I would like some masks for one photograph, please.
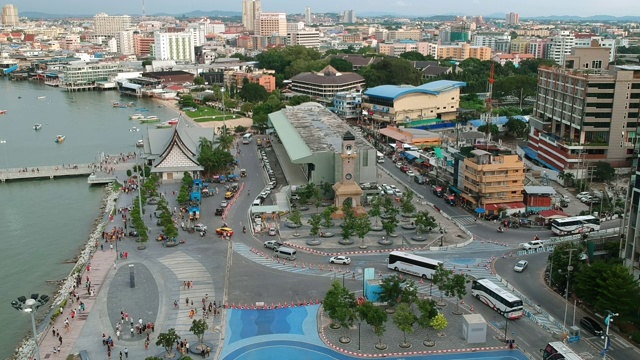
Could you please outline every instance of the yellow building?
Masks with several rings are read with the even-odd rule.
[[[513,40],[512,39],[510,46],[510,53],[512,53],[527,54],[527,53],[529,46],[529,40],[525,38],[517,38]]]
[[[457,114],[460,96],[460,88],[467,85],[463,82],[444,80],[440,80],[418,86],[402,85],[383,85],[368,89],[364,92],[362,109],[368,113],[369,118],[373,120],[399,124],[415,120],[439,118],[445,120],[454,120]]]
[[[460,61],[464,60],[468,58],[476,58],[482,60],[490,60],[492,52],[490,47],[478,46],[472,46],[467,43],[461,43],[457,45],[443,45],[438,47],[438,58],[449,58]]]
[[[471,152],[471,156],[464,160],[463,169],[464,176],[462,197],[476,206],[490,212],[495,212],[500,208],[506,208],[522,205],[525,175],[525,165],[517,154],[495,155],[483,150],[476,149]]]

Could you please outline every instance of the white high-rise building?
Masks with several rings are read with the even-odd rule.
[[[156,60],[172,60],[182,62],[195,62],[194,37],[192,32],[172,33],[166,33],[156,32],[154,35],[154,56]]]
[[[575,45],[575,38],[572,32],[563,30],[555,33],[550,39],[550,43],[549,50],[547,54],[547,58],[553,60],[561,66],[564,66],[565,56],[570,54]]]
[[[312,23],[312,16],[311,9],[310,7],[306,7],[305,12],[305,21],[306,25],[311,25]]]
[[[593,36],[585,38],[575,38],[575,47],[592,47],[592,41],[594,40],[598,42],[599,46],[609,48],[609,62],[614,62],[616,55],[616,39],[611,39],[605,38],[598,36]]]
[[[124,55],[130,55],[135,53],[134,40],[134,36],[133,31],[129,30],[127,31],[123,31],[119,32],[117,38],[116,37],[118,50],[117,52]]]
[[[346,23],[356,23],[357,18],[356,20],[355,11],[353,10],[345,10],[344,13],[343,18],[343,22]]]
[[[258,16],[262,11],[261,4],[261,0],[243,0],[243,10],[242,21],[244,26],[249,32],[256,31],[255,26]]]
[[[305,47],[310,48],[318,49],[320,45],[320,32],[313,30],[297,30],[288,34],[288,44],[291,46],[300,45]]]
[[[12,26],[18,26],[19,24],[18,8],[11,4],[6,4],[2,9],[2,15],[1,20],[3,25]]]
[[[94,16],[94,21],[95,33],[99,35],[115,35],[122,31],[127,30],[131,28],[131,17],[127,15],[114,16],[110,16],[105,13],[101,13]]]
[[[260,13],[256,21],[254,30],[256,35],[265,36],[269,36],[274,35],[287,37],[287,28],[286,13]]]

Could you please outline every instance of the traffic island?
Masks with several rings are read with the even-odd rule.
[[[353,245],[354,243],[354,241],[350,239],[341,239],[337,242],[342,245]]]
[[[410,224],[405,224],[401,225],[401,228],[405,230],[414,230],[416,229],[416,225],[412,224],[414,223],[408,223]]]
[[[384,236],[379,240],[378,239],[378,244],[388,246],[393,244],[393,241],[390,239]]]
[[[410,239],[417,242],[423,242],[427,240],[427,236],[421,234],[419,235],[415,234],[417,235],[410,236],[412,237]]]
[[[319,239],[313,238],[314,239],[310,239],[306,240],[306,244],[310,246],[317,246],[321,244],[321,241]]]
[[[384,230],[382,226],[380,225],[372,225],[370,229],[371,231],[375,232],[379,232]]]

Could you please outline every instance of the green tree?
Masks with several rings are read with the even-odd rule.
[[[198,319],[197,320],[193,320],[192,324],[189,330],[191,332],[198,338],[199,344],[195,349],[199,350],[203,349],[204,345],[204,337],[205,333],[208,328],[208,325],[205,319]]]
[[[297,230],[302,224],[302,215],[300,210],[298,209],[294,209],[289,215],[288,219],[292,224],[296,225],[296,229],[294,235],[297,236],[299,235]]]
[[[176,332],[174,328],[169,328],[167,332],[158,334],[157,340],[155,344],[156,346],[160,346],[164,347],[166,351],[167,357],[172,358],[174,355],[172,350],[177,341],[181,339],[181,338]]]
[[[322,226],[328,229],[334,226],[333,218],[333,214],[337,211],[337,207],[336,207],[332,205],[326,208],[325,209],[322,213]]]
[[[607,162],[599,161],[594,164],[595,166],[593,172],[593,176],[597,181],[604,182],[612,180],[615,176],[615,170],[611,164]]]
[[[406,215],[414,214],[416,210],[416,208],[412,201],[413,201],[414,195],[413,191],[410,190],[412,189],[407,189],[402,195],[400,206],[402,213]]]
[[[440,333],[448,326],[448,322],[444,315],[440,313],[438,313],[433,319],[431,322],[431,327],[433,328]]]
[[[397,218],[399,211],[394,205],[390,208],[386,208],[385,213],[387,217],[386,219],[382,219],[382,226],[387,236],[394,234],[399,222],[398,218]]]
[[[445,294],[448,296],[452,296],[456,297],[456,307],[453,314],[461,314],[459,307],[459,302],[467,293],[466,287],[469,280],[465,275],[461,274],[453,274],[449,279],[448,283],[445,286]]]
[[[382,212],[382,202],[381,197],[377,196],[376,196],[371,203],[371,208],[368,212],[368,216],[375,218],[375,226],[377,227],[379,223],[379,217],[381,216]]]
[[[491,124],[490,130],[492,137],[496,138],[499,134],[499,129],[497,125],[493,124]],[[484,125],[480,125],[477,129],[478,132],[487,133],[487,126],[485,123]]]
[[[357,304],[355,295],[346,288],[341,285],[339,281],[334,281],[326,295],[323,304],[324,308],[332,322],[340,325],[343,329],[343,333],[340,341],[346,343],[350,341],[348,335],[348,328],[352,326],[356,318],[356,308]]]
[[[436,270],[432,276],[432,283],[437,286],[440,292],[440,300],[438,304],[442,306],[444,305],[444,295],[447,289],[447,285],[449,284],[453,271],[447,269],[441,264],[439,264]]]
[[[521,138],[525,136],[527,132],[528,126],[524,121],[509,116],[508,120],[505,125],[507,132],[518,138]]]
[[[355,233],[361,241],[360,247],[362,248],[366,247],[364,240],[366,236],[371,230],[371,224],[369,218],[366,216],[358,216],[354,218],[353,225],[354,231]]]
[[[265,101],[269,98],[269,94],[266,89],[262,86],[258,84],[254,83],[248,83],[243,85],[241,90],[239,91],[238,96],[244,101],[253,103],[257,103]]]
[[[252,112],[255,106],[255,104],[248,102],[246,102],[241,105],[240,109],[244,114],[248,114]]]
[[[365,321],[368,325],[372,326],[374,332],[378,338],[378,343],[375,348],[381,349],[385,349],[387,347],[382,342],[382,337],[387,328],[385,324],[388,318],[387,313],[382,309],[376,306],[370,301],[365,301],[362,305],[358,307],[359,318]]]
[[[366,84],[369,88],[381,85],[419,85],[422,83],[420,71],[414,68],[410,62],[404,59],[398,58],[384,58],[381,61],[365,67],[359,70],[359,73],[365,78]]]
[[[186,94],[181,96],[179,101],[178,102],[181,107],[182,108],[193,107],[197,108],[197,105],[194,100],[192,95],[190,95]]]
[[[411,52],[407,52],[400,54],[400,57],[406,60],[411,61],[424,61],[427,59],[424,55],[417,51],[409,51]]]
[[[306,102],[310,102],[314,100],[309,96],[307,95],[295,95],[290,98],[288,102],[290,106],[296,106]]]
[[[552,285],[558,288],[563,294],[566,289],[567,279],[567,269],[569,265],[569,256],[571,253],[571,265],[573,269],[569,277],[570,283],[569,285],[571,289],[575,280],[575,275],[581,272],[585,262],[581,259],[586,249],[584,243],[563,243],[555,246],[550,258],[551,281]],[[569,249],[576,249],[570,252]]]
[[[404,335],[404,339],[400,346],[405,348],[410,346],[407,341],[406,335],[413,332],[413,327],[417,320],[417,318],[410,309],[409,305],[405,304],[400,304],[393,318],[394,324],[402,331]]]
[[[417,233],[420,234],[426,229],[432,229],[437,226],[435,217],[434,217],[426,210],[422,210],[416,214],[415,223],[417,227]]]
[[[501,99],[507,96],[511,96],[517,98],[520,105],[521,106],[524,100],[528,97],[534,96],[537,92],[537,76],[529,75],[514,75],[505,77],[496,81],[494,85],[494,93],[497,99]]]
[[[200,86],[205,85],[205,80],[204,78],[200,76],[196,76],[194,79],[194,85],[198,85]]]
[[[310,233],[313,237],[313,240],[316,241],[316,238],[319,233],[320,225],[322,220],[322,216],[319,214],[314,214],[310,217],[309,222],[310,227],[311,225]]]
[[[418,290],[416,285],[414,281],[408,278],[403,284],[402,288],[402,292],[400,296],[400,302],[406,304],[410,306],[415,303],[418,299]]]
[[[403,291],[402,286],[403,280],[397,275],[393,275],[384,278],[380,286],[380,291],[378,294],[380,302],[387,302],[391,312],[399,301]]]
[[[428,299],[423,300],[417,300],[417,307],[420,313],[416,321],[419,326],[426,331],[431,325],[432,320],[438,315],[438,312],[435,301]],[[432,342],[427,331],[427,338],[424,345],[431,344]]]

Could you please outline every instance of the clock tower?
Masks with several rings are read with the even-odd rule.
[[[335,206],[339,209],[336,212],[336,217],[342,217],[342,207],[345,200],[350,199],[356,214],[365,213],[364,209],[361,204],[361,200],[363,191],[355,180],[355,175],[357,160],[357,154],[355,146],[355,137],[351,132],[347,131],[343,136],[342,149],[340,156],[342,163],[342,175],[339,182],[333,185],[334,190],[336,195],[335,200]]]

